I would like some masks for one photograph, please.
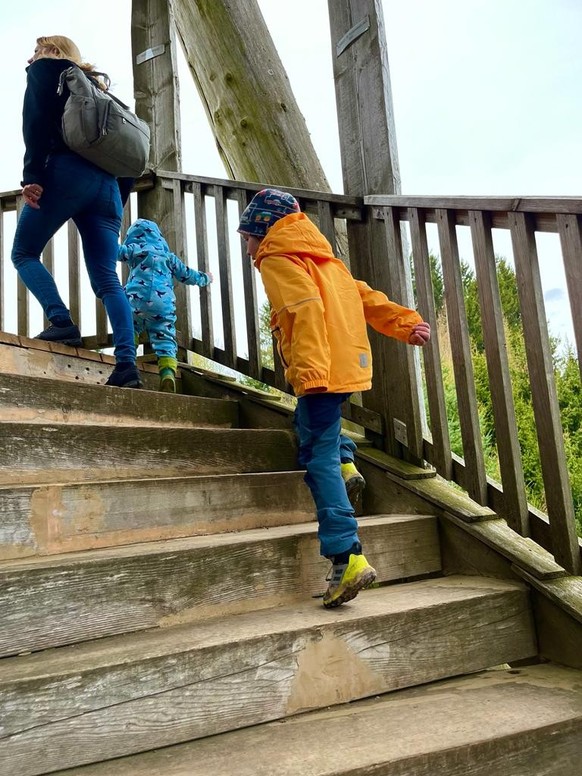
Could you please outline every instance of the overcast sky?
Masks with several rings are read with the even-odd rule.
[[[445,195],[580,195],[582,175],[582,0],[383,0],[403,193]],[[18,188],[22,164],[21,114],[26,62],[39,35],[64,34],[75,40],[85,59],[111,74],[114,92],[127,102],[132,102],[130,26],[131,0],[102,0],[92,7],[74,0],[28,0],[24,5],[1,0],[2,14],[0,60],[3,77],[3,112],[0,134],[1,147],[0,192]],[[333,190],[342,192],[327,8],[327,0],[296,0],[290,5],[274,0],[258,0]],[[184,172],[225,178],[206,118],[180,52],[181,99]],[[549,314],[564,304],[559,278],[546,292]]]

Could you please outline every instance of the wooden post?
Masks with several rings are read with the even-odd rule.
[[[400,193],[400,179],[386,44],[381,0],[328,0],[334,73],[345,193],[355,195]],[[372,390],[363,394],[363,405],[380,413],[384,417],[386,450],[419,464],[422,459],[422,415],[419,397],[417,367],[402,343],[371,333],[374,364],[374,384]],[[353,273],[401,304],[411,305],[407,249],[403,245],[398,221],[390,214],[390,224],[373,217],[363,224],[348,224],[351,269]],[[376,215],[388,215],[381,210]]]
[[[232,179],[323,191],[330,191],[330,187],[313,146],[305,121],[297,104],[281,61],[256,0],[197,0],[173,0],[177,30],[193,79],[200,94],[217,143],[218,150],[228,175]]]
[[[149,166],[154,173],[158,170],[181,171],[181,159],[179,101],[174,24],[170,2],[166,0],[132,0],[132,22],[131,26],[132,42],[134,89],[137,114],[149,124],[151,135],[151,144]],[[156,185],[151,189],[140,192],[138,196],[138,216],[156,221],[171,249],[183,259],[185,225],[181,221],[184,212],[175,188]],[[183,284],[177,284],[175,289],[180,332],[179,345],[190,346],[189,308],[187,290]]]

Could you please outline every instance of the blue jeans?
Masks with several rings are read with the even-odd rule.
[[[294,422],[299,442],[299,464],[306,469],[305,481],[310,489],[315,502],[319,526],[318,531],[321,555],[328,558],[346,551],[359,541],[357,533],[357,521],[347,495],[340,468],[340,449],[345,446],[351,450],[353,460],[353,442],[346,437],[342,446],[341,423],[341,406],[349,394],[322,393],[302,396],[298,398]]]
[[[115,354],[117,362],[135,362],[135,347],[131,310],[116,271],[119,237],[122,213],[121,197],[116,178],[75,154],[66,152],[53,155],[47,162],[43,191],[38,210],[25,204],[18,220],[12,252],[12,261],[22,281],[39,302],[48,320],[69,316],[69,311],[62,300],[52,276],[41,263],[40,256],[45,246],[63,224],[72,218],[80,233],[86,265],[92,288],[98,298],[102,299],[112,327]]]

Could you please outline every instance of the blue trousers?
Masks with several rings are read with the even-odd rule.
[[[21,279],[40,304],[48,320],[69,316],[69,312],[60,295],[52,276],[41,262],[40,257],[45,246],[63,224],[72,218],[81,236],[86,266],[92,287],[97,297],[102,299],[112,327],[116,361],[135,362],[135,348],[131,310],[117,274],[117,256],[122,213],[121,197],[116,178],[75,154],[66,152],[53,155],[47,162],[43,192],[38,210],[25,204],[18,220],[12,252],[12,261]]]
[[[305,481],[310,489],[316,505],[321,556],[329,558],[346,551],[359,541],[357,533],[357,521],[347,495],[340,468],[341,456],[346,460],[353,460],[354,442],[341,435],[341,406],[349,394],[322,393],[302,396],[298,398],[294,421],[299,443],[299,465],[306,469]]]

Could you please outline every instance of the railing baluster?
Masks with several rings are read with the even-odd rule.
[[[330,202],[323,201],[319,200],[318,203],[318,210],[319,228],[330,243],[333,252],[337,257],[336,231],[332,207]]]
[[[580,371],[582,376],[582,244],[582,222],[580,216],[570,215],[558,215],[556,219],[561,242],[572,317],[574,326],[574,332]]]
[[[206,202],[201,184],[193,183],[192,188],[194,207],[197,261],[198,271],[210,273],[210,267],[208,249],[208,240],[206,216]],[[211,359],[213,356],[214,338],[211,299],[213,291],[211,284],[200,296],[200,304],[202,347],[202,355]]]
[[[257,296],[255,278],[256,273],[252,260],[247,256],[245,242],[241,240],[242,277],[243,281],[245,312],[247,339],[249,376],[258,380],[262,380],[262,368],[260,346],[260,333]],[[248,198],[245,192],[238,191],[239,217],[248,203]]]
[[[222,319],[224,339],[224,349],[226,365],[232,368],[236,369],[236,338],[231,263],[228,233],[228,225],[226,205],[226,194],[223,186],[214,186],[215,197],[217,240],[217,247],[219,260],[220,274]]]
[[[185,223],[185,208],[183,188],[181,180],[175,180],[172,184],[173,212],[174,240],[173,250],[180,259],[187,263],[187,247]],[[177,325],[176,334],[179,347],[189,349],[192,337],[191,316],[187,288],[183,283],[179,283],[175,285]]]
[[[568,476],[560,415],[553,372],[553,365],[548,334],[537,250],[532,216],[524,213],[509,213],[509,220],[523,325],[525,345],[532,391],[532,397],[547,507],[550,523],[554,556],[557,562],[573,574],[579,574],[581,569],[580,549],[575,529],[573,502]]]
[[[69,220],[67,227],[68,272],[69,282],[69,306],[72,319],[82,329],[82,308],[80,296],[80,279],[79,246],[79,238],[77,229],[73,221]]]
[[[26,287],[18,276],[17,285],[17,331],[18,335],[29,336],[29,294]],[[21,197],[17,197],[16,204],[17,220],[24,206],[24,201]]]
[[[514,530],[524,536],[529,536],[528,506],[525,491],[523,471],[505,340],[503,317],[492,238],[490,214],[472,210],[469,214],[482,321],[484,341],[495,424],[495,429],[503,489],[504,513],[508,523]]]
[[[445,401],[444,386],[442,374],[440,350],[437,334],[437,323],[424,216],[423,212],[415,208],[408,211],[411,234],[412,250],[419,312],[431,326],[432,336],[430,344],[423,348],[426,381],[433,449],[431,462],[442,476],[448,479],[452,478],[452,458]]]
[[[452,354],[464,456],[466,467],[466,481],[465,486],[470,496],[479,503],[487,504],[487,486],[474,380],[474,375],[459,258],[454,211],[437,209],[437,217],[449,331]]]

